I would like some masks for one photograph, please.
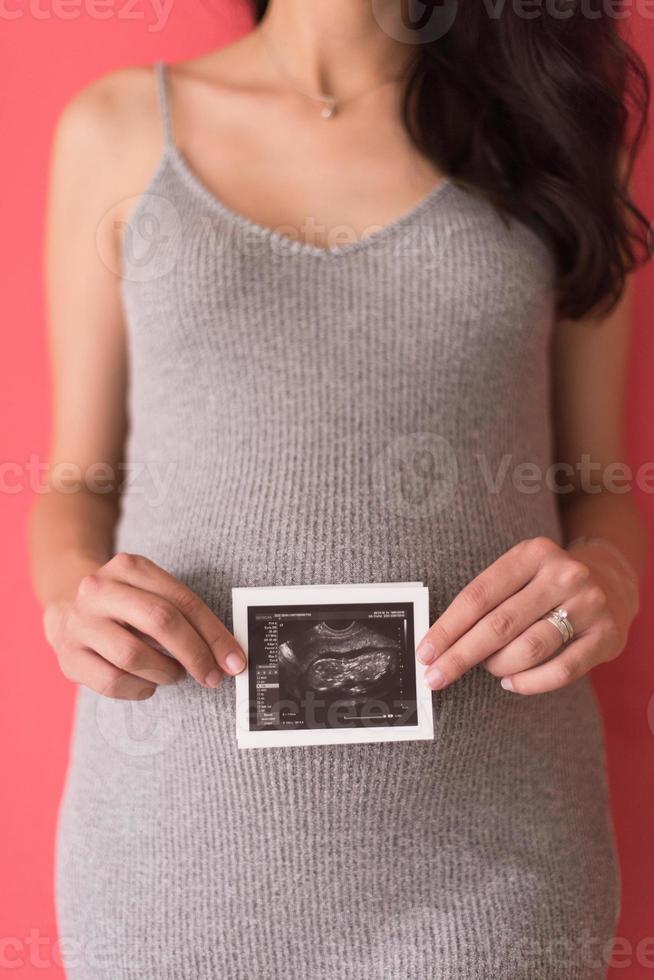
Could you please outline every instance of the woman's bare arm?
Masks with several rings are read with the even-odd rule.
[[[45,629],[67,676],[112,696],[131,698],[151,695],[157,684],[175,682],[185,668],[200,682],[214,687],[224,673],[238,673],[245,661],[234,639],[206,606],[185,587],[145,558],[119,556],[112,560],[114,527],[119,513],[120,468],[126,431],[126,343],[119,288],[120,257],[118,231],[155,165],[161,139],[153,80],[148,69],[133,69],[100,80],[75,98],[62,114],[53,143],[46,242],[46,279],[53,386],[53,429],[48,491],[40,495],[31,515],[30,536],[35,589],[44,606]],[[169,658],[139,637],[144,633],[175,656]]]
[[[574,491],[560,495],[561,514],[568,541],[583,537],[604,539],[620,551],[640,576],[643,568],[646,536],[643,523],[634,504],[633,490],[635,475],[627,465],[623,435],[626,376],[630,347],[631,283],[624,298],[612,313],[601,321],[561,322],[556,329],[553,348],[553,368],[556,446],[557,459],[566,462],[575,475],[564,480],[575,487]],[[587,557],[599,559],[599,553],[586,551]],[[579,544],[574,549],[577,554],[583,545]]]
[[[53,143],[46,228],[46,283],[53,396],[52,437],[48,485],[51,491],[40,496],[32,512],[31,535],[34,580],[37,593],[43,602],[72,598],[83,575],[105,563],[111,554],[113,530],[119,512],[116,488],[110,493],[98,493],[89,488],[87,477],[100,462],[118,474],[125,433],[125,342],[116,271],[101,260],[101,250],[117,256],[115,239],[102,242],[98,237],[110,231],[100,220],[117,202],[123,168],[114,157],[120,121],[112,110],[112,83],[102,80],[81,93],[68,106],[60,118]],[[78,490],[70,492],[76,481]]]
[[[638,610],[638,584],[643,562],[645,535],[630,491],[625,492],[624,464],[622,432],[625,373],[629,344],[630,304],[628,291],[616,309],[602,320],[557,324],[553,340],[552,370],[556,463],[563,467],[561,483],[570,488],[558,496],[568,549],[544,537],[520,542],[468,584],[433,625],[421,644],[417,656],[428,665],[427,682],[434,689],[445,687],[480,662],[510,690],[520,694],[544,693],[574,682],[599,663],[613,659],[623,650],[631,624]],[[564,607],[576,632],[572,642],[563,646],[558,630],[543,617],[555,607]]]

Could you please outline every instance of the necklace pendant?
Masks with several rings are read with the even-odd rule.
[[[321,117],[326,120],[331,119],[335,115],[336,109],[336,102],[332,100],[326,102],[321,111]]]

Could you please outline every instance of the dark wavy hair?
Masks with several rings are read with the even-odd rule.
[[[648,70],[616,25],[617,3],[612,3],[613,14],[606,14],[604,0],[558,0],[560,16],[544,5],[538,16],[528,16],[515,4],[489,5],[477,0],[460,0],[451,25],[439,38],[429,40],[429,13],[436,13],[435,0],[426,0],[421,23],[415,24],[416,52],[408,69],[403,104],[404,124],[415,146],[443,172],[469,189],[483,194],[501,210],[535,226],[552,249],[557,264],[557,296],[559,317],[605,316],[622,297],[628,274],[649,257],[649,223],[632,199],[629,188],[632,167],[645,132],[650,98]],[[263,19],[269,0],[253,0],[256,21]],[[406,24],[411,0],[399,0]]]

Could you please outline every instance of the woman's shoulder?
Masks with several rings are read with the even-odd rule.
[[[113,207],[116,201],[127,201],[139,195],[148,184],[161,158],[165,138],[158,81],[154,62],[120,68],[99,76],[81,87],[65,102],[57,118],[52,140],[50,169],[54,183],[70,187],[69,196],[83,204],[85,194],[92,194],[93,206]],[[181,121],[191,103],[200,106],[203,112],[223,107],[233,114],[241,103],[238,98],[215,99],[217,90],[235,96],[251,85],[251,65],[256,59],[256,42],[250,34],[200,57],[166,64],[168,98],[174,103],[181,94]]]
[[[117,144],[124,153],[127,141],[142,140],[161,133],[160,107],[154,63],[119,68],[94,79],[75,92],[64,105],[58,118],[56,130],[58,137],[76,142],[82,141],[92,146]],[[166,71],[172,83],[208,85],[232,90],[245,83],[251,75],[251,54],[255,55],[256,43],[252,35],[247,35],[209,53],[189,59],[166,63]]]
[[[155,73],[151,64],[118,69],[99,77],[77,90],[65,103],[57,119],[52,139],[50,168],[53,181],[77,188],[77,200],[83,203],[89,183],[93,188],[93,199],[96,206],[105,203],[107,207],[138,192],[146,183],[160,156],[162,147],[162,130]]]
[[[86,84],[72,95],[64,105],[58,117],[56,128],[56,139],[97,147],[100,143],[105,146],[137,131],[151,128],[156,120],[157,96],[153,65],[141,65],[114,70]]]

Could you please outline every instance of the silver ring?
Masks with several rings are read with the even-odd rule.
[[[546,621],[552,623],[558,630],[565,644],[574,637],[574,630],[568,616],[567,610],[561,607],[554,610],[545,617]]]

